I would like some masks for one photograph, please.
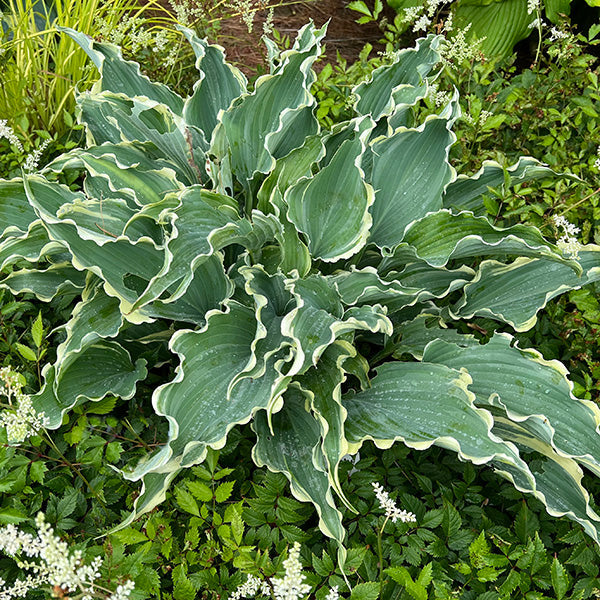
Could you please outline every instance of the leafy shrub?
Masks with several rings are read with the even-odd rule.
[[[537,229],[518,225],[502,230],[475,215],[489,186],[548,175],[550,171],[533,159],[520,159],[510,170],[488,161],[474,177],[457,176],[447,160],[458,110],[456,99],[417,126],[413,107],[427,94],[441,39],[429,35],[414,48],[397,53],[366,82],[354,88],[353,118],[322,132],[315,117],[311,67],[326,29],[302,28],[291,50],[278,54],[270,44],[271,71],[248,93],[243,75],[225,62],[222,50],[184,30],[196,54],[200,78],[187,100],[140,74],[138,65],[122,60],[118,49],[67,29],[100,69],[102,79],[78,101],[91,146],[59,156],[40,174],[0,182],[0,201],[5,223],[0,248],[1,264],[19,266],[0,283],[15,293],[28,290],[44,301],[63,295],[79,296],[54,363],[44,368],[45,385],[34,401],[57,429],[69,411],[108,395],[130,399],[144,380],[153,388],[152,407],[170,423],[167,443],[124,475],[144,485],[126,525],[164,499],[168,485],[181,470],[203,462],[210,449],[223,447],[233,426],[251,421],[257,437],[252,460],[289,477],[293,495],[316,505],[321,530],[341,544],[345,534],[332,492],[349,505],[339,479],[339,461],[371,439],[382,449],[400,440],[417,450],[439,445],[476,464],[489,463],[522,490],[542,500],[551,514],[574,518],[597,541],[599,519],[581,482],[581,464],[598,474],[598,407],[574,397],[563,365],[545,360],[536,351],[518,349],[509,333],[495,335],[485,345],[449,326],[484,315],[524,332],[536,323],[536,313],[550,298],[600,278],[599,247],[583,246],[576,260],[542,237]],[[80,192],[55,181],[58,175],[82,183]],[[175,354],[180,364],[170,371]]]

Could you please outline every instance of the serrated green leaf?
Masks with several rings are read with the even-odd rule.
[[[182,487],[176,487],[175,490],[175,495],[177,503],[182,510],[189,513],[199,517],[200,515],[198,505],[192,494],[186,490]]]
[[[29,361],[36,362],[37,360],[37,356],[34,350],[23,344],[17,342],[15,345],[20,355],[25,359]]]
[[[224,502],[231,496],[232,491],[235,484],[234,480],[229,482],[223,482],[216,488],[215,493],[215,498],[217,502]]]
[[[564,568],[558,559],[554,556],[550,571],[552,584],[557,600],[562,600],[569,588],[569,578]]]
[[[40,310],[37,317],[33,323],[31,328],[31,332],[32,336],[35,346],[39,349],[42,343],[43,339],[43,332],[44,328],[43,327],[41,311]]]
[[[367,582],[365,583],[360,583],[353,587],[350,596],[350,600],[376,600],[379,596],[380,584],[373,582]]]

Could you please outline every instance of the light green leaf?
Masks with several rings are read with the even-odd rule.
[[[42,319],[41,310],[40,310],[37,317],[33,323],[31,327],[31,333],[35,346],[39,349],[42,343],[44,330],[43,325]]]
[[[34,350],[25,345],[21,343],[17,342],[16,347],[20,355],[26,360],[36,362],[37,360],[37,356]]]

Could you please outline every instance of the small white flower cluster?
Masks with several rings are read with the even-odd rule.
[[[442,61],[448,66],[465,62],[469,62],[481,55],[480,47],[485,37],[471,41],[467,41],[467,35],[472,25],[470,22],[464,29],[460,29],[456,31],[451,39],[447,39],[441,46],[440,51],[442,57]]]
[[[338,586],[333,586],[330,590],[328,594],[325,598],[325,600],[339,600],[339,597]]]
[[[385,510],[386,515],[386,519],[391,519],[393,523],[399,520],[403,522],[416,522],[416,516],[412,513],[398,508],[393,500],[389,497],[389,493],[378,483],[374,482],[372,484],[381,509]]]
[[[270,590],[268,584],[257,577],[252,575],[248,575],[246,582],[240,585],[230,597],[230,600],[238,600],[241,598],[250,598],[255,596],[260,590],[260,594],[266,596],[270,596]]]
[[[440,5],[445,3],[445,0],[426,0],[422,6],[410,7],[404,9],[402,19],[402,23],[413,24],[412,32],[426,31],[428,26],[431,25],[434,16]]]
[[[300,545],[297,541],[290,550],[287,558],[283,563],[285,571],[283,578],[275,578],[272,580],[273,590],[276,600],[298,600],[310,592],[312,586],[302,583],[306,576],[302,574],[302,566],[299,560],[300,549]]]
[[[4,120],[0,120],[0,139],[5,138],[14,146],[21,152],[25,151],[24,150],[20,140],[17,137],[13,129],[7,124],[7,120],[3,119]]]
[[[206,14],[202,2],[197,2],[193,4],[190,0],[169,0],[169,3],[174,12],[179,23],[187,27],[192,27],[199,20],[206,17]]]
[[[27,156],[23,167],[26,172],[32,172],[36,170],[38,166],[39,161],[44,151],[52,140],[46,138],[41,145]]]
[[[11,524],[0,528],[0,551],[16,559],[17,565],[20,569],[33,571],[34,575],[28,574],[25,579],[17,579],[11,587],[6,587],[6,582],[0,578],[0,600],[8,600],[26,595],[29,590],[48,585],[59,588],[64,592],[77,592],[81,594],[81,600],[91,600],[98,595],[98,586],[93,582],[100,577],[101,558],[97,557],[88,565],[83,564],[81,551],[70,552],[67,544],[54,534],[52,527],[45,522],[43,513],[39,513],[36,518],[37,536],[23,532]],[[117,587],[114,593],[108,595],[108,600],[127,600],[134,587],[133,582],[129,581]],[[21,560],[20,555],[38,559],[37,561]]]
[[[555,28],[557,27],[552,27],[550,31],[550,37],[549,41],[552,42],[557,41],[563,39],[563,40],[569,38],[570,34],[568,32]]]
[[[289,551],[288,556],[283,563],[285,572],[283,578],[274,578],[271,580],[272,590],[275,600],[298,600],[302,598],[311,591],[311,586],[303,583],[305,576],[302,572],[302,566],[299,560],[300,549],[300,545],[297,541]],[[263,581],[252,575],[248,575],[247,581],[238,587],[234,593],[230,596],[230,600],[238,600],[241,598],[249,598],[254,596],[258,593],[267,597],[271,596],[271,589],[267,582]],[[331,590],[326,600],[338,600],[339,595],[336,587]]]
[[[540,0],[528,0],[527,3],[527,14],[531,14],[539,12],[540,8]]]
[[[436,82],[430,86],[428,93],[428,98],[435,103],[437,107],[447,104],[451,99],[450,93],[447,91],[440,91]]]
[[[597,158],[595,159],[594,166],[596,169],[600,169],[600,146],[598,146],[597,149]]]
[[[171,66],[175,64],[177,56],[177,46],[172,44],[172,41],[166,30],[162,29],[158,31],[146,28],[144,19],[137,17],[125,16],[115,27],[106,20],[102,18],[97,18],[96,23],[99,33],[99,37],[104,40],[120,46],[128,44],[132,53],[135,54],[141,50],[147,48],[151,49],[155,53],[163,53],[170,45],[171,47],[164,60],[165,66]]]
[[[5,396],[9,409],[0,414],[0,427],[6,427],[8,442],[12,444],[19,444],[29,437],[39,432],[42,428],[47,427],[49,423],[43,412],[38,413],[34,408],[30,397],[22,392],[22,385],[19,379],[19,374],[8,367],[1,367],[0,372],[0,396]]]
[[[578,254],[582,247],[580,243],[576,238],[575,235],[579,233],[581,229],[569,222],[563,215],[553,215],[553,222],[558,229],[562,229],[563,234],[557,242],[557,245],[563,253],[569,255],[573,258],[578,258]]]

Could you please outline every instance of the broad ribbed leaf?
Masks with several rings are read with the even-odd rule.
[[[330,484],[340,498],[351,510],[355,510],[344,495],[339,478],[338,466],[343,457],[348,454],[348,447],[344,433],[344,422],[346,418],[346,411],[341,402],[341,385],[347,378],[342,366],[347,359],[356,356],[356,352],[352,345],[343,341],[336,341],[326,349],[319,360],[318,366],[310,369],[303,375],[299,377],[298,381],[309,398],[311,407],[321,426],[323,439],[321,445],[322,453],[316,453],[317,458],[322,456],[325,461],[322,468],[328,473]]]
[[[99,285],[99,280],[95,279],[83,292],[81,301],[74,308],[70,319],[63,328],[66,334],[66,339],[57,347],[57,360],[55,364],[59,365],[69,354],[78,352],[84,347],[102,338],[111,338],[117,335],[123,323],[123,318],[119,310],[119,304],[118,300],[107,295]]]
[[[27,292],[33,293],[39,299],[47,303],[57,295],[76,294],[84,289],[86,273],[75,269],[68,262],[51,266],[44,270],[40,269],[24,269],[12,272],[0,282],[0,287],[5,287],[15,294]]]
[[[42,218],[46,229],[51,238],[56,239],[67,248],[73,257],[73,265],[80,270],[87,269],[93,272],[106,282],[105,288],[108,294],[121,298],[121,310],[132,321],[139,319],[139,315],[129,314],[132,305],[147,283],[160,268],[162,263],[162,253],[150,240],[141,240],[133,244],[125,235],[117,239],[99,229],[95,230],[77,226],[70,220],[62,220],[57,214],[62,206],[83,201],[82,194],[72,192],[66,187],[50,183],[38,176],[31,176],[27,181],[27,192],[30,203]],[[111,251],[104,248],[107,244]]]
[[[414,49],[403,49],[394,56],[392,64],[380,67],[373,72],[369,81],[360,84],[353,89],[353,93],[356,97],[355,109],[359,115],[370,115],[376,122],[383,116],[391,115],[396,107],[396,102],[392,94],[401,86],[418,87],[431,70],[441,59],[438,51],[442,38],[438,36],[431,35],[424,39],[420,39]],[[401,103],[405,102],[405,98],[398,98]]]
[[[480,256],[511,255],[542,257],[561,262],[566,262],[577,272],[581,272],[577,261],[565,259],[556,246],[547,241],[533,226],[517,225],[505,229],[494,227],[485,217],[475,217],[470,211],[454,214],[447,210],[441,210],[424,217],[410,224],[401,241],[414,248],[416,257],[435,267],[443,267],[452,259],[476,258]],[[384,269],[395,262],[392,257],[389,261],[384,260],[382,265]]]
[[[469,389],[475,393],[478,406],[502,407],[510,419],[519,423],[530,436],[550,445],[559,455],[577,460],[600,476],[600,435],[597,430],[600,423],[600,409],[591,401],[580,400],[572,395],[572,385],[567,378],[568,370],[559,361],[547,361],[535,350],[522,350],[511,346],[513,338],[507,334],[497,334],[485,345],[462,347],[440,340],[432,341],[424,351],[423,361],[441,363],[455,369],[466,368],[473,379]]]
[[[313,257],[332,262],[354,255],[365,245],[371,224],[371,217],[368,210],[373,201],[373,189],[363,181],[360,159],[365,147],[365,139],[368,135],[368,130],[359,134],[358,130],[353,139],[346,140],[337,151],[327,166],[319,171],[314,177],[302,179],[285,193],[284,199],[289,208],[287,216],[300,232],[307,236],[309,248]],[[357,121],[357,129],[361,125]]]
[[[179,27],[188,40],[196,56],[195,65],[200,74],[198,81],[194,84],[192,96],[187,99],[183,111],[183,115],[186,122],[199,128],[204,134],[206,141],[210,143],[213,130],[217,127],[219,111],[228,109],[232,101],[246,91],[246,79],[242,72],[225,61],[224,49],[219,46],[209,44],[204,40],[199,39],[191,29]]]
[[[589,245],[579,255],[579,261],[585,273],[579,278],[568,265],[543,259],[520,258],[508,265],[492,260],[481,262],[476,278],[464,287],[464,295],[452,309],[457,316],[467,319],[475,315],[492,317],[510,324],[517,331],[526,331],[535,325],[537,312],[546,305],[549,300],[571,289],[577,289],[586,284],[600,279],[600,247]]]
[[[531,157],[522,157],[513,165],[505,169],[494,161],[485,160],[479,172],[472,176],[460,175],[446,187],[443,197],[443,207],[460,211],[469,210],[479,215],[486,214],[486,210],[483,204],[482,196],[487,193],[489,188],[496,188],[504,185],[507,181],[512,185],[525,181],[558,175],[553,170]]]
[[[600,516],[591,508],[589,494],[582,484],[583,473],[576,461],[556,454],[550,446],[533,437],[521,425],[504,417],[496,416],[493,432],[503,438],[518,445],[523,453],[534,451],[542,455],[541,459],[532,460],[531,471],[535,481],[535,487],[518,471],[508,465],[499,466],[500,473],[508,477],[520,491],[532,493],[544,503],[549,514],[556,517],[566,516],[582,525],[586,533],[600,544]]]
[[[4,269],[8,265],[16,263],[21,259],[25,259],[32,263],[37,262],[45,254],[54,251],[60,251],[63,246],[49,238],[46,230],[40,221],[38,220],[33,222],[27,233],[17,235],[17,237],[10,236],[0,242],[0,269]]]
[[[121,94],[106,91],[101,93],[85,93],[79,99],[78,103],[89,134],[96,144],[130,142],[152,142],[162,160],[157,162],[157,166],[173,168],[182,183],[191,185],[208,179],[204,167],[206,146],[202,132],[193,126],[188,126],[166,106],[142,97],[129,98]]]
[[[287,52],[280,68],[272,75],[266,75],[258,79],[253,93],[241,96],[222,114],[220,126],[215,132],[217,139],[213,138],[213,152],[223,161],[226,157],[219,152],[227,151],[233,173],[242,184],[252,179],[255,173],[269,173],[274,167],[275,159],[302,145],[306,137],[317,132],[318,125],[311,109],[315,102],[308,90],[316,78],[310,68],[319,54],[321,40],[325,34],[325,27],[316,30],[312,25],[303,28],[298,34],[311,37],[311,43],[301,51],[291,50]]]
[[[181,114],[183,107],[183,99],[164,84],[151,82],[149,78],[141,73],[139,65],[135,62],[123,60],[121,49],[113,44],[96,42],[90,37],[82,33],[69,28],[57,27],[57,29],[69,35],[88,55],[100,73],[101,78],[94,87],[99,91],[107,90],[116,93],[123,93],[129,96],[142,96],[154,101],[167,105],[175,114]]]
[[[313,458],[315,452],[321,452],[321,429],[318,422],[305,408],[306,399],[303,393],[295,388],[286,393],[282,410],[273,416],[273,431],[269,430],[266,414],[263,410],[257,414],[252,426],[257,434],[257,442],[253,450],[253,458],[258,466],[266,465],[271,471],[282,472],[288,477],[292,494],[299,500],[313,502],[319,515],[319,527],[324,534],[335,539],[341,544],[345,534],[341,519],[341,514],[336,507],[332,496],[330,483],[327,474],[319,469]]]
[[[379,305],[368,306],[356,313],[348,311],[346,315],[339,295],[325,277],[315,274],[301,280],[289,280],[288,284],[296,302],[296,308],[288,311],[282,323],[282,332],[294,340],[295,358],[290,374],[302,373],[312,365],[316,365],[324,350],[344,333],[357,330],[366,330],[391,334],[392,326],[385,313],[385,309]]]
[[[32,222],[38,218],[28,202],[21,178],[11,180],[0,180],[0,240],[7,237],[19,237],[27,232]]]
[[[466,372],[455,370],[439,364],[419,363],[389,362],[378,367],[369,389],[344,395],[341,402],[347,411],[345,431],[350,453],[356,453],[365,440],[373,440],[379,448],[389,448],[396,440],[401,440],[409,447],[422,450],[434,445],[454,450],[463,458],[477,464],[483,464],[494,460],[512,465],[527,472],[527,468],[520,458],[517,450],[512,444],[504,442],[491,433],[493,422],[490,412],[473,406],[474,394],[467,389],[472,380]]]
[[[471,40],[483,38],[481,49],[486,57],[493,58],[501,58],[510,55],[515,44],[528,36],[531,32],[530,23],[534,21],[537,15],[527,13],[527,0],[494,0],[490,2],[483,2],[479,0],[462,0],[454,11],[454,26],[463,29],[470,23],[469,37]]]
[[[428,212],[437,211],[442,208],[442,193],[444,188],[453,177],[454,171],[448,161],[448,150],[456,138],[448,128],[446,120],[434,117],[428,119],[422,126],[416,129],[399,128],[393,135],[372,144],[373,156],[373,167],[371,183],[375,191],[375,200],[371,209],[373,221],[369,240],[381,248],[392,248],[402,241],[405,229],[412,222],[425,216]]]
[[[43,411],[50,421],[49,428],[54,429],[60,426],[64,414],[73,407],[89,400],[97,401],[109,395],[119,396],[125,399],[131,398],[135,393],[137,382],[144,379],[147,373],[144,359],[139,359],[133,365],[129,353],[116,342],[102,340],[98,340],[77,353],[73,352],[68,355],[60,366],[60,372],[57,374],[54,366],[47,365],[44,369],[45,384],[39,393],[32,398],[37,411]]]

